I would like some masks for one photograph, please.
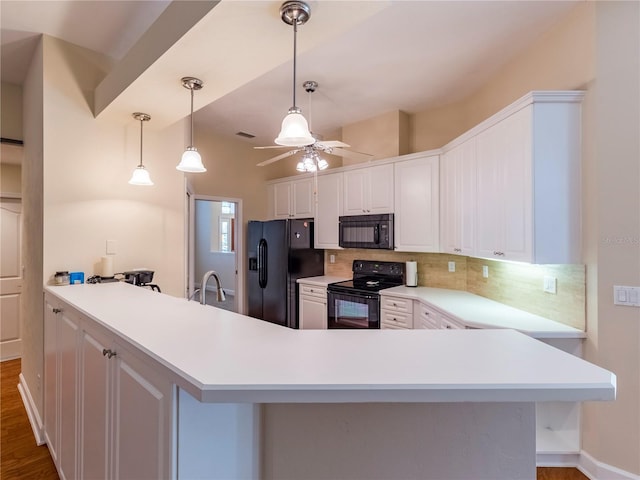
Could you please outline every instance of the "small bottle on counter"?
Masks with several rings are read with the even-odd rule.
[[[59,271],[55,273],[54,277],[54,281],[56,285],[69,285],[70,283],[70,279],[69,272],[67,271]]]

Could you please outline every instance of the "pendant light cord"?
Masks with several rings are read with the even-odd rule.
[[[140,142],[140,167],[143,167],[143,124],[144,122],[141,118],[140,120],[141,127]]]
[[[194,91],[193,84],[190,89],[191,97],[191,103],[190,124],[190,147],[193,148],[193,109]]]
[[[297,46],[297,18],[294,18],[293,22],[294,34],[293,62],[293,108],[296,108],[296,68]]]

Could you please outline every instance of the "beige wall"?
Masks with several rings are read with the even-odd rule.
[[[372,155],[371,160],[382,159],[410,153],[409,118],[407,113],[396,110],[356,123],[344,126],[342,130],[342,140],[351,146],[352,150]],[[362,162],[345,158],[342,165],[349,165]]]
[[[5,194],[21,195],[21,165],[5,164],[0,164],[0,193]]]
[[[0,103],[2,107],[0,110],[0,137],[16,140],[23,140],[23,91],[21,86],[3,82],[0,85]]]
[[[586,217],[593,218],[583,240],[588,253],[587,268],[596,271],[589,280],[588,302],[595,304],[588,312],[589,339],[586,352],[588,359],[614,372],[618,377],[618,393],[616,402],[586,404],[582,447],[598,460],[640,475],[640,309],[613,305],[613,285],[640,285],[640,6],[639,2],[597,2],[596,7],[596,80],[592,98],[594,119],[586,136],[593,138],[594,154],[586,165]]]

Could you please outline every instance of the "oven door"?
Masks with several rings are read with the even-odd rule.
[[[328,323],[328,329],[380,329],[380,298],[378,294],[364,293],[352,292],[354,293],[339,292],[328,290],[327,299]]]

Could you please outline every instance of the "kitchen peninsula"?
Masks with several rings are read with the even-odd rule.
[[[612,373],[513,330],[418,330],[407,332],[388,330],[293,330],[234,313],[122,283],[45,287],[45,434],[56,465],[66,478],[179,478],[449,478],[535,479],[535,402],[614,400],[617,381]]]

